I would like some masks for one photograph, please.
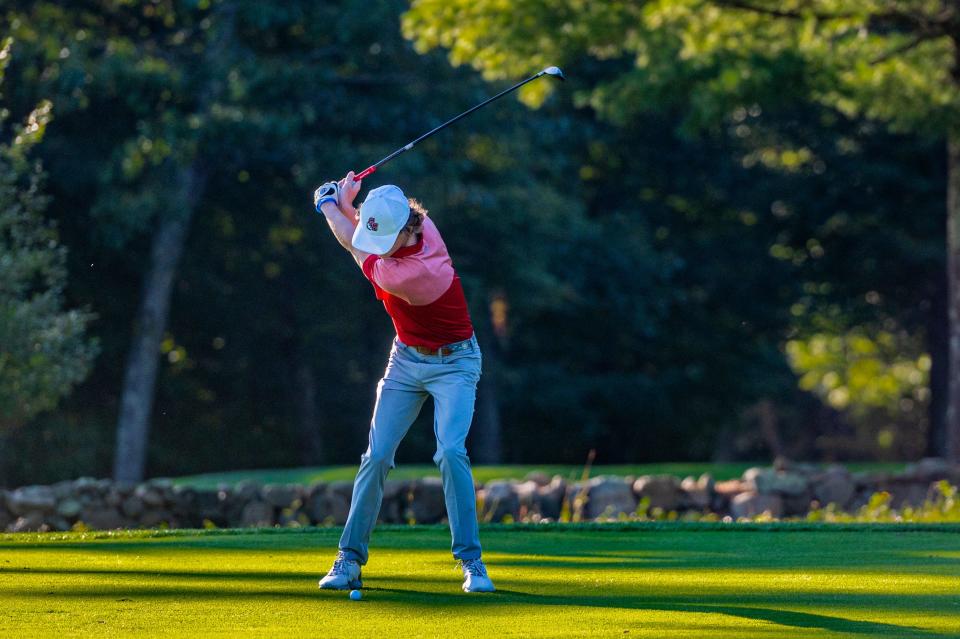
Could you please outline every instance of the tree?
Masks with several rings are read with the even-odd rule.
[[[34,55],[18,76],[20,96],[49,90],[63,124],[44,149],[59,186],[55,193],[58,209],[73,212],[65,222],[96,264],[76,292],[103,307],[102,335],[108,351],[86,393],[101,400],[84,404],[86,428],[111,407],[119,377],[156,366],[157,392],[152,414],[139,402],[140,414],[162,429],[149,444],[151,472],[171,473],[220,467],[354,461],[366,436],[372,382],[380,373],[390,325],[354,267],[329,245],[328,231],[311,215],[309,196],[317,182],[380,156],[435,124],[436,117],[461,111],[488,90],[478,77],[451,69],[439,55],[425,61],[400,35],[397,26],[404,3],[342,3],[338,8],[307,1],[276,7],[233,1],[236,39],[225,46],[223,68],[211,62],[210,31],[224,32],[223,3],[92,3],[64,8],[58,3],[24,3],[15,23]],[[460,177],[474,168],[489,185],[501,174],[484,166],[491,138],[462,128],[395,163],[376,179],[395,179],[434,210],[463,272],[478,321],[486,312],[486,291],[510,279],[532,283],[539,272],[533,260],[522,270],[501,269],[489,283],[481,271],[490,251],[460,259],[472,228],[496,229],[497,218],[458,212],[465,205]],[[167,300],[170,319],[153,325],[152,338],[126,346],[130,313],[146,299]],[[511,177],[510,209],[518,229],[539,191],[551,191],[520,164]],[[179,171],[196,159],[205,187],[195,213],[176,204]],[[492,132],[532,121],[523,107],[505,105],[474,116],[478,128]],[[183,254],[178,263],[173,249],[160,250],[169,279],[154,287],[150,257],[168,223],[177,227]],[[199,105],[207,79],[226,78],[227,90],[204,111]],[[496,153],[522,158],[535,133],[532,127],[525,138]],[[509,238],[513,250],[523,251],[520,235],[491,233],[492,245]],[[116,458],[140,457],[144,446],[118,448]],[[117,371],[125,353],[142,353],[138,363]],[[317,421],[325,426],[323,450],[316,451]],[[456,150],[466,144],[477,147],[469,161]],[[495,414],[495,401],[477,409]],[[138,388],[153,392],[143,375]],[[411,443],[419,454],[427,441]],[[146,282],[137,293],[132,278]]]
[[[66,112],[100,110],[93,119],[99,131],[87,131],[94,153],[102,153],[91,212],[103,234],[117,246],[131,245],[150,231],[150,243],[131,343],[127,353],[117,427],[114,478],[139,481],[144,475],[158,369],[177,274],[194,216],[208,197],[207,187],[225,173],[235,176],[251,158],[290,162],[291,147],[298,147],[299,128],[315,123],[317,112],[311,108],[295,109],[309,89],[302,77],[323,68],[324,45],[338,36],[326,27],[333,9],[305,1],[274,7],[247,0],[216,0],[212,2],[117,2],[103,0],[64,8],[57,3],[22,3],[13,23],[46,59],[46,69],[42,74]],[[303,86],[297,92],[285,95],[279,87]]]
[[[947,278],[950,352],[933,356],[949,358],[944,455],[960,460],[960,62],[960,14],[952,3],[863,0],[840,2],[833,0],[663,0],[656,2],[518,4],[507,7],[493,0],[417,0],[405,18],[405,31],[421,50],[446,46],[454,64],[469,62],[490,78],[521,74],[542,65],[599,60],[605,70],[577,98],[611,121],[625,123],[650,110],[684,110],[689,129],[728,119],[740,108],[811,100],[850,116],[862,116],[886,123],[892,130],[947,139]],[[539,84],[524,95],[535,104],[548,87]]]
[[[9,140],[5,125],[10,112],[0,101],[0,134],[5,141],[0,144],[0,434],[21,425],[41,411],[50,409],[87,375],[97,351],[97,343],[86,336],[87,326],[94,316],[86,310],[66,310],[64,296],[67,277],[65,248],[59,244],[55,227],[43,217],[47,199],[42,192],[43,175],[39,164],[31,164],[28,152],[40,141],[51,118],[51,103],[43,102],[30,111],[23,125],[15,125]],[[0,48],[0,87],[11,56],[12,41],[7,39]]]

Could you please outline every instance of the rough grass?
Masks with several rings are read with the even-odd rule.
[[[449,555],[449,533],[442,527],[383,528],[374,532],[372,559],[365,569],[365,599],[352,603],[344,593],[318,591],[315,582],[332,560],[339,529],[276,529],[261,531],[141,531],[126,533],[0,535],[0,636],[214,636],[489,637],[503,636],[756,637],[953,637],[960,636],[960,526],[853,525],[827,528],[809,524],[737,525],[662,523],[555,527],[488,526],[483,529],[484,555],[500,592],[488,595],[464,595]]]
[[[281,469],[246,470],[204,474],[175,478],[175,483],[192,485],[201,488],[216,488],[220,483],[235,484],[241,481],[252,481],[264,484],[271,483],[285,483],[308,484],[321,481],[353,480],[357,470],[357,466],[330,466],[324,467]],[[609,465],[593,466],[590,476],[608,475],[625,476],[630,475],[637,476],[649,474],[673,475],[681,478],[689,475],[698,476],[709,471],[717,481],[740,477],[748,467],[767,464],[765,462],[743,463],[668,463],[625,465]],[[572,465],[493,465],[473,467],[474,479],[482,483],[495,479],[521,479],[531,472],[536,471],[544,472],[551,476],[557,474],[570,479],[579,479],[583,473],[584,467]],[[400,465],[390,473],[390,479],[414,479],[429,476],[440,476],[434,465]],[[847,466],[853,470],[898,471],[905,466],[901,463],[854,463]]]

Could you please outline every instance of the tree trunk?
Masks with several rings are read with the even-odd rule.
[[[10,448],[10,433],[0,424],[0,488],[14,488],[10,485],[8,463],[9,456],[8,451]]]
[[[503,462],[501,427],[498,387],[499,369],[499,350],[497,342],[488,330],[489,320],[487,315],[476,318],[474,324],[483,359],[483,368],[477,391],[477,401],[476,414],[471,431],[471,459],[482,464],[497,464]],[[488,308],[484,307],[482,313],[489,313]]]
[[[177,189],[172,200],[172,213],[161,219],[152,243],[149,267],[143,283],[143,291],[125,371],[118,422],[113,476],[115,480],[137,482],[144,478],[146,454],[155,389],[160,347],[168,317],[174,280],[186,240],[190,221],[204,186],[205,180],[197,164],[177,170]]]
[[[756,404],[756,414],[762,435],[770,450],[774,459],[785,456],[778,425],[778,417],[775,404],[771,399],[764,399]]]
[[[949,330],[947,302],[946,270],[938,273],[938,281],[933,290],[929,312],[926,319],[926,348],[931,357],[931,367],[929,375],[930,401],[928,409],[928,430],[925,455],[929,457],[944,457],[946,453],[946,411],[949,388]]]
[[[323,462],[323,445],[317,405],[316,381],[313,367],[305,358],[300,349],[295,375],[297,417],[300,446],[300,461],[302,465],[307,466],[317,465]]]
[[[960,462],[960,132],[950,132],[948,140],[947,218],[947,273],[949,332],[949,384],[946,417],[946,457],[955,462]]]

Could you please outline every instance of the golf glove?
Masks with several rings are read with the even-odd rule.
[[[339,202],[339,188],[337,182],[327,182],[317,189],[314,194],[314,199],[315,209],[319,212],[321,212],[321,207],[323,203],[330,201],[336,204]]]

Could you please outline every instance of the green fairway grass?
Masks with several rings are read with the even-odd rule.
[[[0,637],[118,636],[521,637],[960,637],[960,527],[873,525],[824,528],[807,525],[705,525],[653,524],[521,527],[489,526],[482,531],[486,560],[499,592],[471,595],[460,592],[461,579],[449,555],[449,532],[443,527],[383,528],[374,533],[370,563],[364,568],[364,599],[353,603],[344,592],[318,591],[317,580],[328,568],[336,548],[339,529],[279,529],[244,531],[20,534],[0,536]]]
[[[204,474],[176,478],[174,483],[191,485],[200,488],[214,488],[221,484],[235,484],[242,481],[251,481],[261,483],[284,483],[305,484],[343,480],[353,480],[358,466],[330,466],[283,469],[246,470]],[[710,472],[718,481],[740,477],[749,467],[766,464],[762,462],[714,463],[699,463],[693,462],[622,465],[601,465],[592,467],[590,476],[609,475],[621,476],[662,475],[673,475],[681,478]],[[584,470],[583,466],[567,465],[484,465],[472,467],[475,480],[482,483],[495,479],[521,479],[531,472],[543,472],[550,476],[557,474],[569,479],[580,479]],[[435,465],[400,465],[390,473],[390,478],[407,480],[430,476],[440,476]],[[904,463],[853,463],[846,466],[853,471],[876,471],[895,472],[903,469]]]

